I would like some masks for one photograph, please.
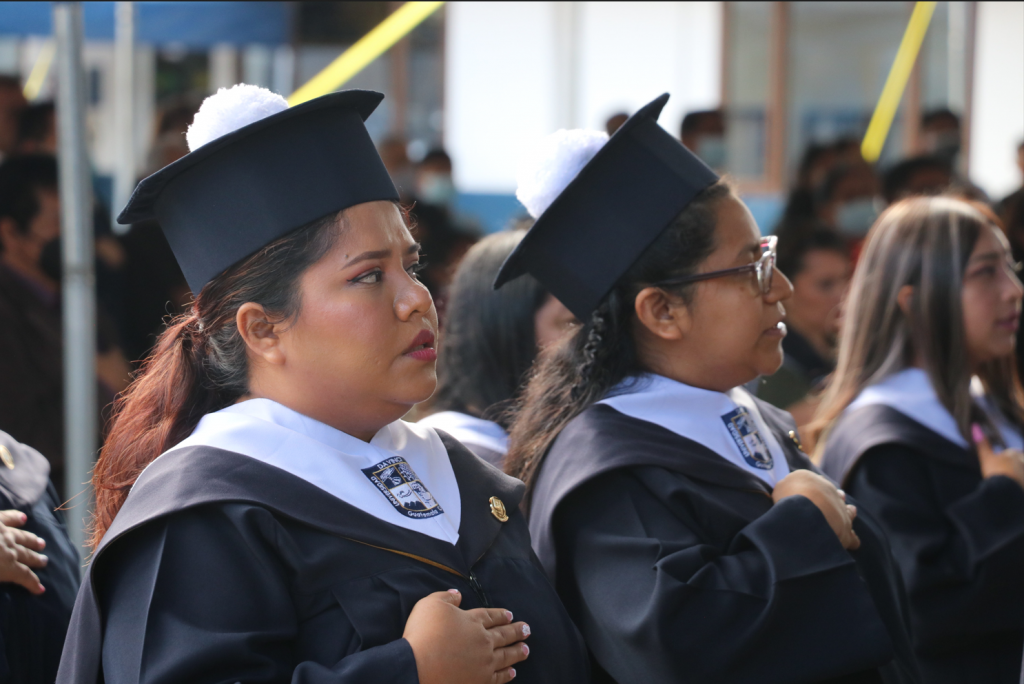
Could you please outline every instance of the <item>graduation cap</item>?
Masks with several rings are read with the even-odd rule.
[[[697,194],[717,181],[719,176],[657,124],[657,119],[669,96],[667,92],[643,107],[622,125],[546,208],[541,208],[536,222],[503,265],[496,278],[494,289],[527,272],[533,275],[579,319],[586,322],[618,280]],[[546,182],[557,186],[560,174],[547,169],[539,174]],[[578,155],[579,146],[593,143],[575,142],[577,150],[567,150],[562,156]]]
[[[281,97],[254,86],[235,86],[208,98],[189,131],[191,153],[141,181],[117,221],[123,225],[153,218],[159,222],[192,291],[197,294],[211,279],[273,241],[310,222],[358,204],[379,200],[398,201],[398,195],[363,123],[385,97],[374,91],[351,90],[330,94],[290,108]]]

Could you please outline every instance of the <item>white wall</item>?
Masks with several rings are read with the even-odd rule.
[[[445,120],[445,144],[453,158],[457,184],[463,192],[512,193],[515,189],[515,168],[523,149],[542,136],[563,127],[603,128],[606,118],[618,111],[632,111],[665,91],[673,95],[660,120],[666,129],[676,134],[685,111],[716,107],[720,99],[721,3],[632,3],[616,2],[542,3],[454,2],[447,5]]]
[[[996,200],[1021,186],[1021,175],[1015,164],[1017,146],[1024,138],[1024,2],[980,2],[978,6],[970,155],[970,177]]]

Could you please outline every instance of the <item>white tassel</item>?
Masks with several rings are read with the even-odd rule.
[[[610,139],[606,132],[580,129],[567,130],[562,129],[543,138],[523,159],[518,167],[516,196],[533,218],[539,218],[583,168]]]
[[[220,88],[217,93],[206,98],[202,104],[187,132],[186,137],[190,151],[194,151],[205,144],[245,126],[287,109],[289,104],[283,97],[264,88],[252,85],[239,84],[229,88]]]

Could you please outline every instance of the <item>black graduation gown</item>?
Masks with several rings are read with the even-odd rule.
[[[889,406],[869,405],[844,414],[829,432],[822,467],[886,528],[907,589],[915,648],[926,682],[1017,682],[1024,645],[1024,490],[1007,477],[982,478],[978,457]]]
[[[20,528],[33,533],[47,541],[43,552],[48,558],[47,566],[33,570],[47,591],[36,597],[20,586],[12,583],[0,583],[0,684],[52,684],[56,675],[65,637],[80,581],[80,560],[67,533],[63,511],[56,510],[60,505],[56,490],[49,480],[50,467],[44,456],[34,449],[18,442],[5,432],[0,432],[0,443],[8,448],[12,456],[13,469],[0,464],[0,510],[16,509],[26,514],[28,519]]]
[[[249,457],[209,447],[181,448],[158,458],[135,487],[94,556],[78,598],[57,681],[63,684],[182,683],[198,684],[233,683],[351,684],[357,682],[416,684],[418,677],[412,650],[402,636],[406,620],[416,601],[433,592],[456,588],[463,593],[462,608],[503,607],[532,626],[529,658],[515,667],[523,681],[566,684],[588,681],[584,644],[531,551],[527,524],[518,509],[523,484],[488,466],[447,435],[439,433],[452,461],[462,500],[460,536],[456,546],[377,519],[293,475]],[[509,520],[503,524],[490,512],[492,495],[504,502]]]
[[[798,683],[803,682],[919,682],[906,631],[902,590],[884,535],[865,514],[854,525],[863,545],[855,553],[845,551],[822,514],[808,499],[796,496],[773,505],[768,484],[701,445],[650,422],[632,418],[598,403],[573,420],[556,439],[542,467],[531,505],[530,526],[538,554],[589,646],[596,680],[625,683],[710,682]],[[782,446],[791,469],[815,469],[798,447],[789,415],[758,400],[760,411]]]

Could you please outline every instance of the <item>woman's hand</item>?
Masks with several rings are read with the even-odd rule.
[[[46,591],[31,568],[43,568],[47,563],[47,558],[39,553],[45,546],[45,541],[32,533],[17,529],[27,521],[27,516],[16,510],[0,511],[0,582],[12,582],[24,587],[30,592],[37,595]]]
[[[412,647],[421,684],[504,684],[515,677],[515,671],[511,666],[526,659],[530,650],[522,641],[530,635],[530,628],[523,622],[512,623],[512,613],[502,609],[475,609],[463,611],[459,607],[463,596],[455,589],[428,595],[416,603],[407,621],[403,636]]]
[[[852,526],[857,514],[856,507],[845,503],[845,493],[838,489],[827,479],[808,470],[797,470],[790,473],[777,484],[772,494],[772,499],[776,502],[791,496],[804,496],[818,507],[845,549],[852,550],[859,548],[860,541]]]
[[[994,452],[982,429],[978,424],[973,424],[972,429],[972,435],[974,439],[983,477],[988,478],[1002,475],[1014,480],[1019,486],[1024,487],[1024,453],[1014,449],[1007,449],[999,453]]]

